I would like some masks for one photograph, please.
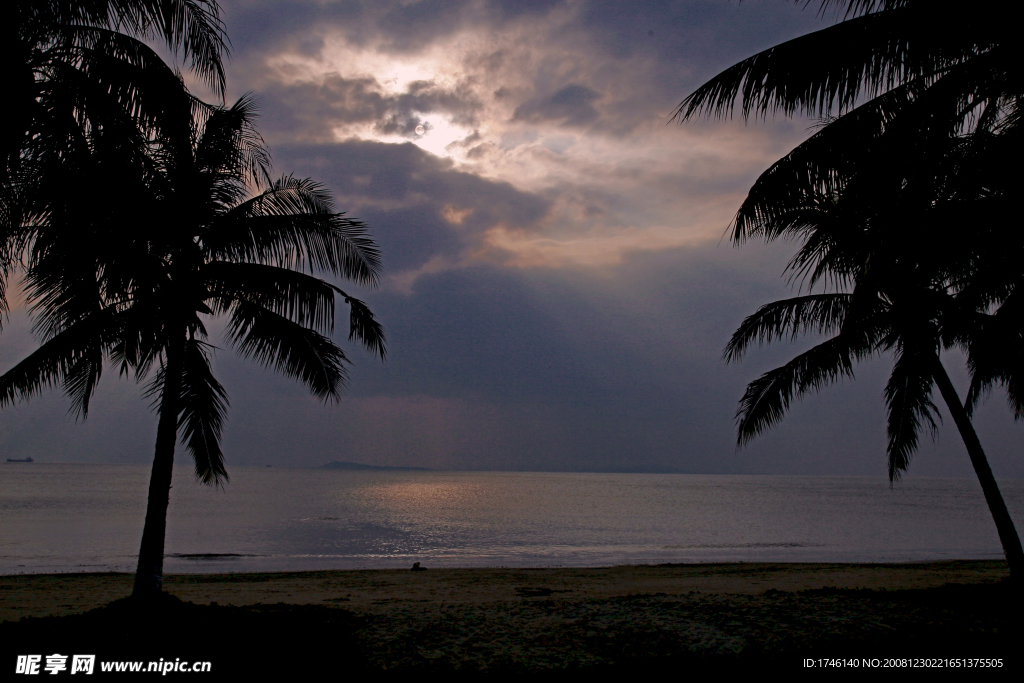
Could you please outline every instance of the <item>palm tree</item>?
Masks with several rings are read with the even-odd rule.
[[[765,51],[728,69],[685,99],[676,113],[682,120],[700,113],[728,115],[741,91],[744,117],[778,111],[827,117],[818,132],[761,175],[735,217],[733,240],[795,238],[803,244],[789,265],[790,275],[810,286],[828,283],[840,292],[808,295],[764,306],[742,323],[725,350],[726,361],[738,360],[753,341],[767,342],[804,333],[836,333],[832,338],[749,384],[737,413],[740,445],[780,420],[793,399],[851,373],[855,361],[890,350],[896,358],[885,396],[889,412],[889,475],[894,480],[908,465],[922,427],[937,427],[930,395],[936,384],[963,438],[992,513],[1012,573],[1024,573],[1024,552],[970,420],[969,409],[992,383],[1005,383],[1017,418],[1022,417],[1019,381],[1022,364],[1020,299],[1022,239],[1008,228],[1010,190],[1020,179],[1020,172],[1003,173],[1019,151],[1020,87],[1007,30],[990,19],[950,17],[912,0],[831,2],[846,5],[847,21]],[[965,410],[938,357],[942,349],[956,346],[967,350],[973,379]],[[964,225],[984,226],[965,238]]]
[[[133,596],[147,599],[161,589],[165,526],[175,447],[179,434],[194,460],[197,479],[213,486],[228,480],[219,443],[227,405],[227,394],[211,372],[206,320],[225,315],[227,344],[245,357],[298,379],[323,401],[336,400],[346,381],[346,354],[331,340],[337,296],[350,306],[349,336],[383,359],[386,339],[368,306],[313,273],[320,272],[373,286],[380,275],[380,255],[363,224],[336,212],[326,191],[316,183],[287,176],[271,183],[268,177],[269,156],[253,124],[255,113],[251,100],[243,98],[230,107],[198,107],[179,82],[176,105],[146,148],[137,148],[118,136],[92,135],[90,154],[79,154],[44,176],[48,182],[69,192],[53,195],[48,212],[29,228],[30,249],[25,285],[42,345],[0,378],[0,407],[59,383],[83,416],[106,363],[147,382],[159,419],[146,517]],[[109,187],[118,187],[118,196],[110,198]]]
[[[826,28],[769,48],[726,69],[685,98],[674,113],[681,121],[699,115],[729,116],[739,100],[739,106],[744,119],[782,112],[788,116],[802,114],[822,118],[850,111],[853,107],[901,87],[920,89],[945,80],[954,84],[968,102],[974,89],[989,95],[1019,96],[1021,87],[1017,75],[1021,67],[1016,58],[1017,30],[1002,12],[943,12],[924,0],[820,0],[821,15],[834,8],[845,20]],[[985,97],[975,107],[985,105]]]
[[[738,361],[753,343],[768,343],[806,333],[832,335],[823,342],[749,384],[737,410],[738,443],[740,447],[781,420],[793,400],[845,377],[852,378],[855,362],[886,352],[893,352],[895,363],[884,393],[888,412],[888,454],[890,479],[895,481],[908,466],[922,428],[937,429],[937,414],[930,395],[936,385],[961,435],[991,511],[1011,572],[1019,575],[1024,557],[1019,538],[970,419],[969,411],[961,402],[940,360],[940,351],[962,337],[976,334],[965,324],[990,315],[966,306],[923,266],[908,274],[905,264],[896,272],[885,272],[891,264],[878,264],[876,258],[870,272],[861,274],[851,291],[810,294],[765,305],[742,322],[725,349],[726,362]],[[1021,355],[1018,342],[1017,366]]]
[[[130,138],[160,121],[168,86],[173,92],[177,80],[143,39],[160,39],[189,65],[193,73],[222,96],[224,88],[223,56],[227,54],[227,43],[216,0],[13,0],[5,6],[4,21],[0,26],[0,55],[5,66],[6,121],[0,128],[3,162],[0,166],[0,314],[7,310],[5,293],[9,275],[18,267],[27,241],[22,226],[33,222],[36,214],[45,213],[48,199],[37,190],[43,168],[53,168],[81,149],[86,132],[102,129]]]

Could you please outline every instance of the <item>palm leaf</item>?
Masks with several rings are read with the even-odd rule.
[[[216,310],[227,310],[235,300],[241,299],[263,307],[300,325],[312,328],[328,335],[334,330],[335,294],[340,291],[331,284],[307,274],[285,268],[257,263],[235,263],[224,261],[212,261],[203,267],[203,275],[212,298],[216,303]]]
[[[262,137],[255,128],[256,111],[255,102],[251,96],[245,95],[228,108],[214,110],[203,122],[201,134],[195,145],[195,162],[199,168],[212,170],[233,179],[238,179],[258,188],[268,175],[271,164],[269,153]],[[235,201],[224,201],[225,205],[232,205]]]
[[[194,460],[196,478],[204,484],[219,486],[228,479],[220,446],[220,441],[228,404],[227,395],[223,387],[213,376],[203,343],[191,338],[186,343],[184,351],[181,392],[181,412],[178,419],[178,428],[186,446]]]
[[[74,44],[75,29],[105,27],[143,39],[162,38],[167,46],[176,54],[180,53],[190,64],[193,71],[209,86],[222,95],[225,87],[225,78],[222,56],[229,54],[228,41],[223,24],[219,18],[219,6],[215,0],[92,0],[78,2],[50,2],[40,10],[53,13],[42,22],[49,27],[51,39]],[[54,30],[59,32],[55,37]]]
[[[335,212],[329,197],[320,185],[311,181],[284,177],[258,196],[235,207],[212,229],[203,234],[203,244],[214,260],[257,262],[291,268],[320,270],[351,279],[361,284],[375,285],[381,270],[380,254],[364,224]]]
[[[742,446],[780,421],[793,400],[810,391],[817,391],[843,377],[853,377],[853,361],[869,353],[871,349],[853,348],[841,334],[799,355],[785,365],[765,373],[748,385],[736,414],[738,437],[738,446]]]
[[[182,55],[191,65],[191,69],[210,87],[222,96],[226,86],[222,56],[229,54],[229,43],[223,23],[219,17],[219,6],[215,0],[110,0],[112,4],[129,25],[134,25],[142,35],[159,35],[176,53],[180,47]]]
[[[887,449],[889,479],[894,482],[907,467],[918,445],[918,435],[922,426],[927,426],[934,437],[938,427],[936,420],[939,416],[936,408],[930,397],[933,384],[933,366],[937,359],[933,352],[906,344],[897,350],[893,370],[884,390],[884,396],[888,411],[887,427],[888,439]]]
[[[102,351],[107,340],[116,335],[119,322],[112,306],[88,316],[49,338],[39,348],[0,377],[0,407],[11,405],[19,400],[27,400],[39,393],[45,388],[63,384],[66,391],[74,400],[73,410],[83,416],[87,415],[89,400],[94,392],[102,367]]]
[[[372,312],[364,302],[348,295],[340,289],[334,288],[344,297],[350,308],[350,324],[348,340],[359,340],[366,349],[379,356],[383,362],[386,358],[386,340],[383,328]]]
[[[865,14],[772,47],[734,65],[703,85],[682,101],[673,116],[681,121],[700,115],[719,118],[728,117],[739,99],[742,117],[765,117],[770,113],[780,112],[788,116],[804,114],[820,118],[847,111],[860,101],[917,78],[932,78],[992,47],[992,40],[987,34],[991,26],[986,21],[974,21],[959,14],[941,13],[920,5],[887,8],[884,12]]]
[[[848,311],[851,295],[844,293],[832,293],[803,296],[763,305],[752,315],[747,317],[733,335],[724,352],[724,361],[729,362],[739,361],[752,342],[762,345],[788,337],[793,341],[802,333],[828,334],[839,331]]]
[[[970,416],[981,399],[998,383],[1006,388],[1009,407],[1017,420],[1024,419],[1024,344],[1024,316],[1021,312],[1023,296],[1018,288],[1006,300],[993,315],[978,316],[973,322],[970,337],[965,340],[968,353],[968,368],[972,377],[964,407]]]
[[[758,177],[737,213],[731,230],[733,239],[740,243],[756,235],[771,240],[785,235],[800,234],[807,225],[795,211],[800,209],[816,212],[829,208],[868,158],[892,119],[907,108],[915,96],[915,84],[907,84],[886,93],[829,122]]]
[[[343,364],[349,362],[343,351],[327,337],[293,322],[263,307],[241,300],[236,300],[232,308],[227,332],[231,343],[241,355],[303,382],[315,396],[325,401],[339,399],[341,389],[347,384],[347,372]]]

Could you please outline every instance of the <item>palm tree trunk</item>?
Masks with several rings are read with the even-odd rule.
[[[132,597],[136,599],[149,599],[160,593],[162,586],[166,517],[172,478],[175,445],[177,441],[177,423],[180,399],[182,370],[182,356],[184,348],[184,335],[172,334],[166,350],[166,361],[160,406],[155,454],[149,488],[147,509]]]
[[[1024,577],[1024,552],[1012,519],[1009,514],[976,433],[970,420],[938,356],[935,357],[934,378],[966,446],[973,466],[982,488],[987,503],[996,525],[997,530],[1012,576],[1018,580]]]

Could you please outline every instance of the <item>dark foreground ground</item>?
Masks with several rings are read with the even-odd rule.
[[[345,595],[323,598],[323,604],[195,604],[169,595],[158,604],[140,608],[125,598],[80,614],[28,618],[0,623],[0,679],[15,671],[17,655],[97,654],[97,661],[210,661],[211,673],[179,675],[207,681],[263,674],[296,681],[322,676],[335,680],[358,676],[414,680],[441,673],[447,680],[501,676],[560,679],[568,673],[673,676],[741,669],[754,673],[797,672],[816,673],[839,664],[860,669],[925,667],[970,668],[999,663],[997,676],[1021,669],[1021,597],[1005,579],[993,582],[898,590],[823,588],[797,591],[652,593],[598,597],[545,587],[543,580],[510,587],[510,599],[453,601],[426,598],[396,600],[353,611]]]

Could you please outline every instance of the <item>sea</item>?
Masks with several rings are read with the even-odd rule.
[[[976,480],[907,478],[892,488],[886,478],[794,476],[408,471],[340,471],[321,469],[233,467],[229,484],[220,489],[199,485],[185,467],[176,471],[167,522],[165,571],[172,573],[254,572],[368,568],[445,567],[579,567],[630,564],[721,562],[902,562],[1002,558],[997,533]],[[133,571],[144,519],[149,466],[27,463],[4,463],[0,465],[0,574]],[[1024,526],[1024,480],[999,482],[1018,529]]]

